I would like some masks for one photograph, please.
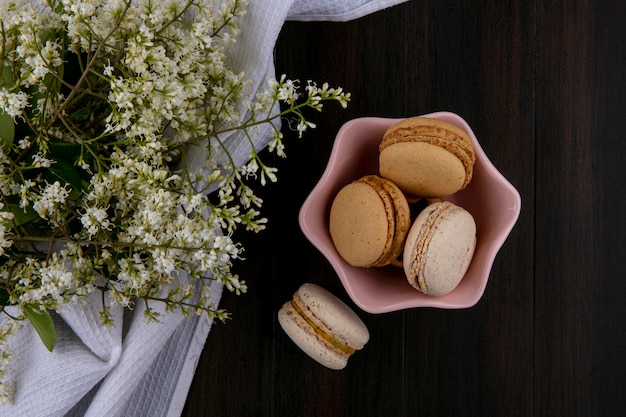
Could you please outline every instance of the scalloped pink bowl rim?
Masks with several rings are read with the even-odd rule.
[[[392,267],[374,268],[359,268],[351,266],[342,259],[334,248],[328,229],[329,210],[335,195],[344,185],[367,174],[376,174],[378,170],[378,145],[387,127],[402,119],[394,118],[362,117],[348,121],[341,128],[336,137],[327,166],[321,178],[303,204],[299,214],[299,224],[305,236],[326,258],[334,269],[349,296],[358,307],[367,312],[375,314],[420,307],[430,307],[446,309],[460,309],[474,306],[484,294],[494,260],[518,219],[521,208],[521,198],[519,193],[494,166],[487,157],[467,122],[456,114],[448,112],[437,112],[422,116],[448,121],[465,130],[473,141],[476,154],[476,161],[473,178],[467,188],[445,199],[462,206],[474,216],[477,227],[477,245],[473,259],[465,276],[457,288],[447,295],[435,297],[425,295],[414,289],[408,284],[401,268]]]

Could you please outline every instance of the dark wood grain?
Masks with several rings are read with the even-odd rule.
[[[348,23],[286,23],[276,46],[276,71],[305,82],[309,79],[341,86],[352,93],[353,101],[346,111],[332,106],[312,116],[319,127],[300,141],[286,128],[288,159],[275,161],[279,169],[279,182],[261,189],[270,223],[266,232],[245,238],[247,260],[237,268],[250,287],[247,295],[225,294],[221,303],[233,316],[226,324],[216,323],[210,333],[194,379],[183,416],[621,416],[626,408],[626,251],[626,201],[621,163],[626,155],[626,28],[626,6],[620,1],[451,1],[422,0],[405,3]],[[301,234],[297,221],[298,209],[323,172],[337,130],[347,120],[361,116],[406,117],[440,110],[455,111],[469,122],[490,159],[522,194],[522,209],[518,223],[496,258],[485,294],[476,307],[460,310],[419,309],[376,315],[363,312],[354,306],[328,263]],[[365,349],[354,356],[344,371],[325,370],[299,351],[277,325],[276,312],[303,281],[323,285],[356,309],[373,335]]]
[[[577,415],[622,415],[626,402],[624,396],[625,354],[624,297],[626,290],[623,250],[625,231],[622,215],[625,201],[618,160],[626,151],[626,144],[621,133],[626,126],[626,118],[623,113],[626,92],[624,74],[626,39],[621,24],[626,16],[626,10],[622,2],[552,2],[551,8],[541,4],[538,10],[537,97],[537,176],[536,193],[537,199],[535,293],[535,411],[576,410]]]

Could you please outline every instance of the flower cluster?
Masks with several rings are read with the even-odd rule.
[[[246,292],[246,284],[230,268],[240,258],[241,244],[233,240],[233,232],[240,227],[253,232],[262,230],[267,220],[259,213],[263,202],[253,191],[252,180],[276,182],[276,169],[265,164],[257,152],[264,146],[284,157],[280,120],[293,117],[298,134],[316,126],[304,117],[304,108],[321,110],[325,101],[334,101],[345,107],[351,96],[340,89],[308,82],[304,87],[285,77],[270,80],[265,90],[253,96],[245,76],[229,66],[228,54],[239,33],[238,20],[246,11],[244,0],[156,0],[0,0],[0,251],[0,314],[31,321],[48,349],[54,345],[54,329],[48,311],[58,311],[64,304],[83,301],[90,293],[102,292],[101,316],[104,324],[110,322],[109,307],[115,304],[130,308],[144,302],[148,319],[159,320],[152,303],[159,302],[186,315],[207,313],[211,318],[225,319],[226,313],[211,303],[208,282],[218,280],[235,293]],[[10,356],[7,344],[18,327],[6,324],[0,331],[0,401],[9,400],[9,386],[3,383]],[[233,140],[244,141],[251,151],[246,163],[239,163],[229,152]],[[203,156],[201,163],[189,162],[199,151]]]

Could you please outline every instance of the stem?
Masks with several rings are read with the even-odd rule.
[[[4,22],[0,19],[0,34],[2,38],[2,42],[0,46],[0,71],[2,71],[4,67],[4,63],[6,55],[6,34],[4,26]]]
[[[270,116],[261,120],[255,120],[252,114],[248,119],[237,126],[233,126],[201,135],[195,137],[180,145],[181,147],[200,142],[200,141],[212,138],[216,138],[221,135],[235,131],[238,131],[251,128],[272,122],[272,121],[290,114],[296,114],[301,118],[299,110],[305,108],[310,107],[308,100],[307,102],[296,105],[273,116]]]
[[[6,311],[5,306],[0,306],[0,313],[2,313],[6,315],[11,319],[17,321],[21,321],[22,319],[11,314]]]
[[[228,26],[231,21],[235,18],[239,16],[237,13],[241,6],[239,1],[235,1],[235,3],[233,6],[232,11],[232,15],[229,19],[225,19],[223,23],[216,29],[213,32],[211,36],[217,36],[219,32],[227,26]]]
[[[181,19],[184,14],[194,5],[196,5],[194,1],[193,0],[189,0],[184,8],[171,20],[156,31],[155,32],[155,36],[161,35],[162,32],[174,23],[178,21],[182,21]]]
[[[71,90],[69,95],[57,110],[54,117],[52,117],[45,129],[46,130],[52,126],[56,120],[66,109],[71,101],[80,89],[79,87],[86,79],[92,66],[93,67],[97,59],[105,45],[107,40],[111,37],[120,26],[121,22],[126,15],[131,5],[131,0],[126,1],[126,6],[124,10],[118,18],[111,29],[99,44],[96,50],[83,71],[80,78],[76,84],[76,86]]]
[[[177,246],[169,244],[145,244],[133,242],[107,241],[102,241],[82,239],[74,239],[63,236],[28,236],[23,235],[19,236],[13,236],[12,241],[39,243],[51,243],[52,245],[56,243],[72,243],[80,245],[84,245],[100,247],[118,247],[144,249],[152,249],[156,248],[165,249],[174,249],[190,251],[195,251],[206,250],[207,246]]]

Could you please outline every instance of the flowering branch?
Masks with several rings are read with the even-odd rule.
[[[294,119],[299,136],[315,125],[302,114],[305,108],[321,110],[327,100],[346,106],[351,96],[340,89],[308,82],[304,88],[285,77],[269,80],[267,88],[250,99],[249,81],[228,66],[228,53],[239,32],[237,21],[246,12],[244,0],[228,0],[220,5],[202,0],[0,0],[0,251],[0,316],[30,321],[50,350],[54,343],[54,328],[48,314],[98,291],[102,293],[101,317],[104,324],[110,324],[110,307],[118,305],[130,308],[143,301],[148,320],[159,320],[152,303],[164,303],[166,310],[179,310],[183,315],[203,314],[224,320],[228,315],[211,302],[210,283],[216,279],[236,294],[246,292],[246,283],[230,270],[244,248],[232,238],[239,226],[254,232],[263,230],[267,221],[259,211],[263,203],[251,187],[252,181],[276,181],[276,169],[262,162],[256,145],[285,157],[281,121]],[[10,400],[11,387],[4,381],[10,356],[6,345],[17,330],[14,320],[0,320],[0,402]],[[249,160],[243,164],[230,153],[233,141],[244,141],[250,149]],[[190,162],[190,153],[205,155],[200,164]]]

